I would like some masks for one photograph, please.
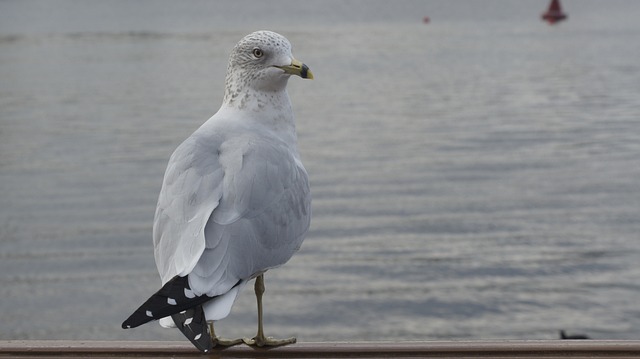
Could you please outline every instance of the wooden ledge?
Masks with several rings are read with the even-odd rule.
[[[640,358],[640,341],[558,340],[536,341],[518,341],[514,340],[496,341],[437,341],[415,342],[333,342],[299,343],[291,346],[269,349],[255,349],[245,346],[238,346],[214,351],[208,355],[202,355],[187,342],[93,341],[29,341],[15,340],[11,341],[0,341],[0,357],[12,357],[16,358],[35,357],[167,357],[175,358],[194,357],[235,358],[362,358],[400,357],[407,358],[589,358]]]

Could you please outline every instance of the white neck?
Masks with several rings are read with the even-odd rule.
[[[234,112],[238,111],[243,113],[244,117],[265,127],[277,136],[291,144],[296,144],[297,140],[291,102],[288,94],[286,90],[286,84],[289,76],[283,76],[281,81],[276,82],[276,86],[272,86],[268,91],[263,90],[257,91],[251,86],[255,84],[243,83],[232,78],[233,74],[228,74],[225,89],[225,94],[221,110]]]

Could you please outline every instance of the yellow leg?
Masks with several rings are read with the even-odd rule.
[[[209,329],[210,333],[209,333],[213,342],[214,347],[217,346],[232,346],[237,345],[243,343],[243,339],[226,339],[216,336],[214,329],[214,327],[213,322],[209,322]]]
[[[263,315],[262,298],[265,291],[264,279],[264,275],[262,274],[255,279],[255,292],[257,301],[258,317],[258,331],[256,336],[251,339],[246,338],[242,340],[248,345],[261,347],[266,346],[281,346],[296,343],[296,337],[285,339],[275,339],[271,337],[265,337],[263,329]]]

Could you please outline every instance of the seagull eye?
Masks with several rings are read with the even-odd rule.
[[[254,48],[252,52],[253,56],[256,58],[260,58],[264,55],[263,51],[259,48]]]

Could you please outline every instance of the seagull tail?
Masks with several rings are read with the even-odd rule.
[[[168,282],[158,291],[154,294],[143,304],[128,318],[122,324],[122,329],[134,328],[151,321],[156,320],[179,313],[199,305],[214,298],[205,295],[199,296],[195,296],[191,290],[188,281],[188,276],[181,277],[177,276]]]

